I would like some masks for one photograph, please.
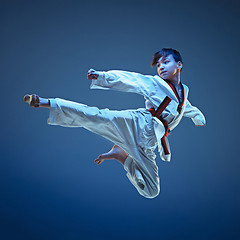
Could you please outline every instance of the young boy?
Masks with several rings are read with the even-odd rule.
[[[169,142],[167,136],[179,123],[183,116],[191,118],[196,126],[205,126],[206,122],[203,114],[187,100],[189,90],[187,86],[181,83],[180,78],[183,62],[180,54],[177,50],[169,48],[164,48],[153,55],[152,66],[157,66],[158,75],[153,76],[130,72],[115,70],[105,72],[101,72],[90,69],[87,76],[92,82],[90,88],[93,89],[115,90],[138,93],[144,96],[146,103],[146,108],[141,108],[134,110],[116,111],[112,111],[105,109],[100,110],[95,107],[91,107],[81,104],[57,98],[55,99],[48,99],[42,98],[34,94],[24,96],[24,100],[29,103],[32,107],[44,107],[50,109],[48,124],[53,125],[60,125],[66,127],[83,127],[110,140],[115,144],[109,152],[99,156],[95,161],[98,165],[108,159],[115,159],[123,165],[129,179],[141,195],[147,198],[154,198],[160,193],[160,185],[158,173],[158,168],[155,161],[156,156],[154,151],[158,145],[161,159],[165,161],[170,161],[171,156]]]

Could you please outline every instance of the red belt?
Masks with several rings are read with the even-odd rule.
[[[161,115],[165,108],[168,106],[172,99],[167,96],[165,98],[156,110],[154,108],[150,108],[149,111],[151,112],[152,116],[157,117],[163,124],[165,128],[165,133],[163,137],[162,136],[161,141],[163,148],[164,152],[166,155],[170,154],[168,149],[167,146],[165,137],[168,136],[168,135],[170,131],[167,121],[163,119]]]

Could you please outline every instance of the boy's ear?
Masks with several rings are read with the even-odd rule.
[[[182,67],[182,62],[180,60],[177,65],[178,69],[181,69]]]

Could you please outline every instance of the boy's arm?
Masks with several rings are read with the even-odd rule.
[[[186,107],[184,111],[183,116],[186,117],[191,118],[195,125],[198,126],[206,126],[206,121],[204,116],[202,112],[196,107],[191,105],[191,104],[187,99],[186,106]]]
[[[116,70],[112,70],[105,72],[101,72],[90,69],[88,72],[88,79],[93,81],[92,82],[90,88],[93,89],[102,89],[106,90],[110,89],[115,90],[127,92],[132,92],[140,94],[144,96],[149,96],[154,89],[154,87],[153,76],[147,75],[143,75],[138,73]]]

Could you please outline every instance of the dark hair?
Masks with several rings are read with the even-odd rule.
[[[161,57],[167,57],[168,55],[172,55],[174,59],[177,63],[179,60],[182,64],[183,63],[182,58],[180,54],[177,50],[170,48],[162,48],[162,49],[154,54],[153,57],[151,65],[152,67],[156,65],[158,61]]]

